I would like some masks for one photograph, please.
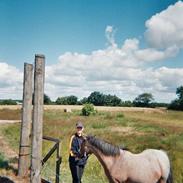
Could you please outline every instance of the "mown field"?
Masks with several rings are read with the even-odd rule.
[[[168,152],[172,165],[175,183],[183,183],[183,112],[179,112],[162,110],[143,110],[141,111],[129,110],[121,112],[117,110],[112,112],[106,111],[105,112],[99,111],[96,115],[88,117],[81,116],[79,110],[77,110],[72,113],[64,113],[63,110],[57,109],[58,110],[53,109],[49,110],[46,110],[44,114],[44,135],[45,135],[61,139],[61,154],[63,158],[61,169],[61,182],[66,183],[71,183],[71,177],[68,165],[68,152],[69,154],[68,146],[70,137],[74,132],[75,123],[80,120],[85,124],[85,133],[95,135],[100,138],[104,139],[116,145],[127,147],[131,152],[138,153],[145,149],[150,148],[162,149]],[[103,183],[107,182],[101,166],[95,157],[91,156],[88,161],[83,178],[83,183]],[[20,127],[19,123],[0,126],[0,132],[8,142],[11,148],[18,152],[19,133]],[[20,119],[20,110],[0,109],[0,119]],[[54,174],[55,166],[54,162],[55,158],[54,156],[47,165],[43,168],[42,175],[46,178],[53,180],[55,175]],[[51,144],[44,141],[43,146],[43,155],[50,148]],[[4,169],[0,166],[0,172]]]

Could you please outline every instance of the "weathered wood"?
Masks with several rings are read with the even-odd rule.
[[[42,162],[41,164],[42,158],[42,137],[43,117],[43,106],[44,86],[44,79],[45,73],[44,75],[45,69],[45,59],[44,55],[35,55],[35,61],[34,80],[34,98],[33,105],[34,103],[33,110],[33,114],[32,133],[32,148],[31,167],[31,183],[40,183],[41,181],[41,168]]]
[[[32,112],[32,79],[33,65],[31,64],[25,63],[24,66],[24,73],[23,92],[23,102],[22,111],[21,130],[20,139],[19,156],[18,171],[18,175],[24,177],[28,176],[29,169],[30,165],[30,134],[31,130]]]

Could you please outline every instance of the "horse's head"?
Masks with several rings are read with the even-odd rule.
[[[88,154],[92,154],[92,152],[90,148],[90,146],[88,142],[88,138],[90,138],[88,136],[84,136],[83,138],[83,142],[82,142],[80,151],[81,155],[84,155],[85,153]]]

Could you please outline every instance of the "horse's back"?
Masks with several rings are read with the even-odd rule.
[[[124,173],[119,175],[121,175],[121,179],[118,180],[130,180],[136,182],[146,183],[153,182],[157,182],[162,179],[162,180],[166,181],[168,177],[168,175],[170,171],[170,164],[169,159],[167,155],[164,151],[160,150],[152,149],[148,149],[138,154],[134,154],[128,151],[125,151],[121,150],[121,161],[118,161],[117,164],[118,166],[115,172],[120,169],[121,170],[119,171]],[[126,177],[127,179],[124,178]]]
[[[142,152],[142,153],[148,156],[154,156],[158,161],[162,171],[163,177],[163,178],[167,179],[170,171],[170,162],[168,156],[165,151],[161,150],[152,149],[148,149]]]

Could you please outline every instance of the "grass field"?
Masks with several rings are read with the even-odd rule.
[[[45,110],[44,117],[44,135],[45,135],[61,139],[61,153],[63,160],[61,167],[61,182],[67,183],[71,182],[71,177],[68,166],[68,146],[70,137],[74,131],[75,122],[79,120],[83,121],[85,128],[85,133],[95,135],[112,143],[120,146],[124,146],[134,153],[138,153],[148,148],[164,149],[168,154],[172,163],[175,183],[183,183],[183,116],[183,112],[179,112],[162,110],[143,110],[139,111],[131,110],[133,111],[128,110],[121,112],[119,110],[115,110],[112,112],[107,111],[103,112],[100,110],[96,115],[88,117],[84,117],[80,115],[80,111],[77,110],[72,113],[64,113],[62,109],[53,110],[55,109]],[[107,182],[101,166],[95,157],[91,156],[86,167],[83,179],[83,183],[103,183]],[[10,124],[1,126],[0,127],[0,131],[13,149],[18,152],[18,147],[20,124]],[[20,119],[20,110],[0,109],[0,119]],[[55,157],[53,157],[43,170],[43,176],[48,177],[53,180],[54,178],[54,167],[55,169],[54,161]],[[43,154],[45,154],[51,145],[51,144],[44,141],[43,146]],[[1,159],[3,159],[5,155],[1,155]],[[0,172],[4,169],[0,167]]]

